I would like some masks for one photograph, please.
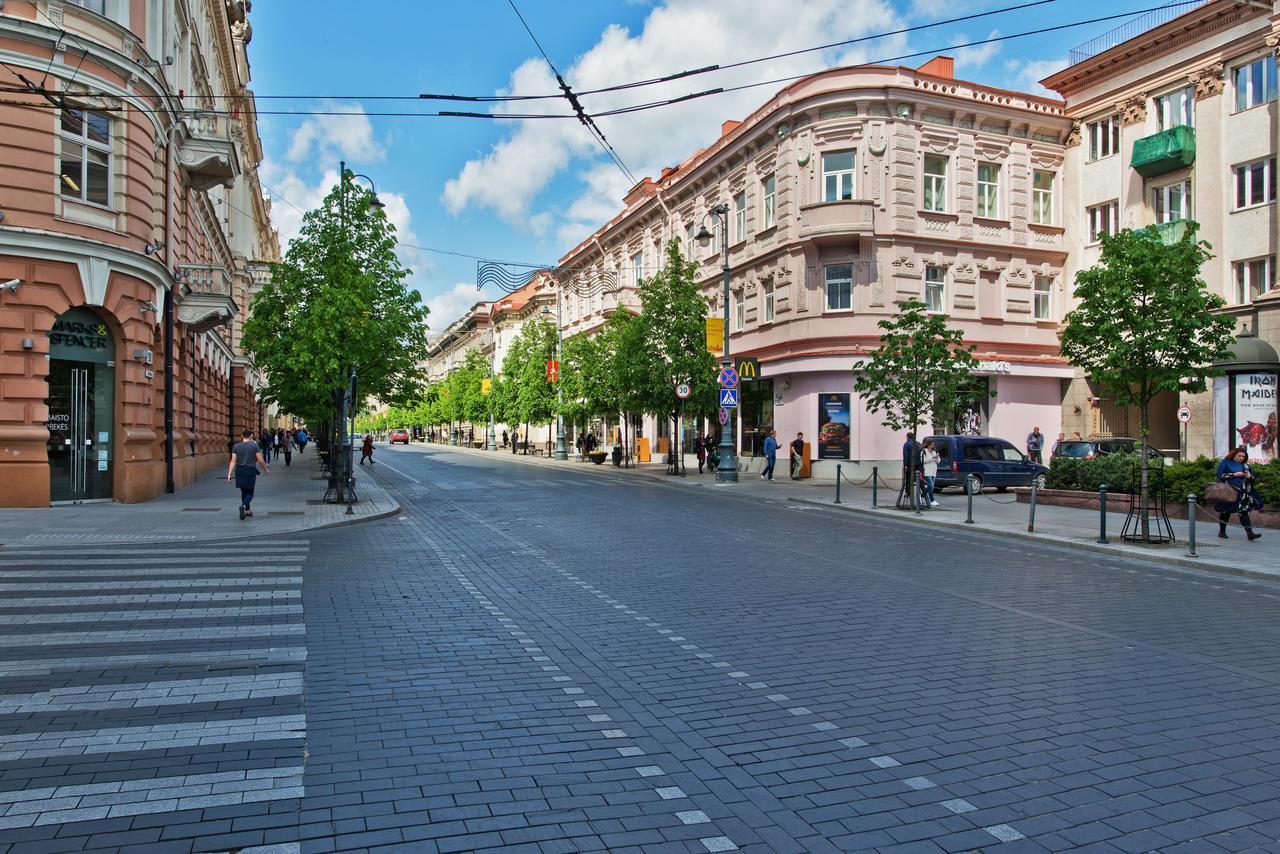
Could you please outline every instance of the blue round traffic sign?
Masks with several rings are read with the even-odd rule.
[[[719,374],[719,385],[724,388],[736,388],[739,383],[739,376],[737,371],[731,367],[723,367]]]

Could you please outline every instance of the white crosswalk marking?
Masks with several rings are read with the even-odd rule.
[[[31,772],[32,786],[0,790],[0,830],[297,798],[303,795],[302,745],[307,726],[302,701],[306,649],[301,587],[308,542],[292,540],[265,544],[167,545],[126,544],[0,548],[0,707],[0,761]],[[154,775],[139,779],[131,765],[166,757]],[[48,772],[55,765],[74,775],[61,787]],[[90,783],[84,783],[86,767],[96,768]]]

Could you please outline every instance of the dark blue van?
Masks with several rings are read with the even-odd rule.
[[[1034,479],[1043,488],[1048,467],[1030,461],[1021,451],[1008,441],[994,437],[959,435],[938,435],[925,437],[933,441],[940,458],[935,486],[939,488],[965,486],[967,475],[973,475],[975,488],[994,487],[1000,492],[1011,486],[1030,486]]]

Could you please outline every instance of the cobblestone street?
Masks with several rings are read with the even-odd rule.
[[[1280,851],[1280,628],[1280,588],[1269,582],[1218,575],[734,494],[733,487],[673,488],[600,470],[520,466],[507,459],[419,448],[380,451],[376,474],[403,508],[400,516],[356,526],[204,547],[114,546],[74,551],[3,548],[4,693],[0,703],[0,850],[279,850],[530,851]]]

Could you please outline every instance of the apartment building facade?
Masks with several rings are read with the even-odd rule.
[[[1256,461],[1276,457],[1276,348],[1280,348],[1280,290],[1276,289],[1278,229],[1276,198],[1277,106],[1277,50],[1280,45],[1280,6],[1213,0],[1181,14],[1165,13],[1137,33],[1108,34],[1072,52],[1073,64],[1042,82],[1065,97],[1072,130],[1065,160],[1068,278],[1097,262],[1101,234],[1156,224],[1172,239],[1180,235],[1188,219],[1199,223],[1199,237],[1211,244],[1214,257],[1201,271],[1209,289],[1223,296],[1242,336],[1234,354],[1224,355],[1225,376],[1213,379],[1211,391],[1202,395],[1161,394],[1152,411],[1152,441],[1157,447],[1190,455],[1220,455],[1243,441]],[[1064,398],[1065,428],[1095,435],[1138,435],[1136,414],[1112,405],[1078,372]],[[1181,405],[1190,408],[1191,418],[1182,437],[1176,412]]]
[[[769,427],[785,438],[801,431],[813,442],[816,471],[831,474],[837,461],[877,462],[899,458],[902,437],[887,430],[853,390],[855,370],[879,344],[878,322],[895,314],[898,302],[911,296],[949,317],[976,349],[980,376],[950,406],[942,423],[921,428],[1001,435],[1019,440],[1036,426],[1051,435],[1059,429],[1063,382],[1073,374],[1059,354],[1057,332],[1065,297],[1064,144],[1071,127],[1061,102],[956,80],[951,60],[941,56],[918,69],[874,66],[828,70],[789,85],[742,122],[726,122],[719,139],[681,164],[635,186],[625,199],[625,209],[561,259],[561,266],[617,279],[616,291],[565,297],[564,335],[590,334],[615,310],[636,307],[635,287],[662,263],[664,245],[674,238],[696,262],[714,316],[721,312],[720,241],[729,243],[731,351],[758,359],[762,378],[746,385],[736,424],[743,454],[758,449]],[[707,212],[721,201],[729,205],[728,234],[721,234]],[[705,249],[692,239],[704,222],[718,233]],[[661,436],[663,424],[647,427]]]
[[[0,505],[41,506],[60,501],[141,501],[181,487],[225,461],[227,442],[238,429],[263,424],[252,367],[237,348],[249,301],[280,251],[255,170],[262,156],[249,82],[247,0],[34,0],[0,7],[0,78],[8,91],[0,105],[0,285],[0,377]]]

